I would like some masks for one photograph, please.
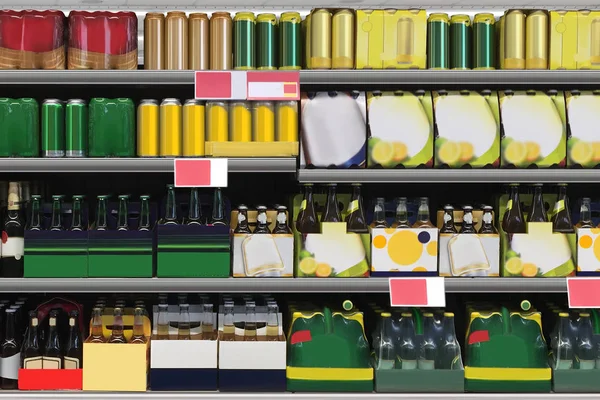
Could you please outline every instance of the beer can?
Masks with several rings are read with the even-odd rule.
[[[298,101],[280,101],[276,103],[276,141],[281,142],[298,142]]]
[[[415,46],[415,24],[412,18],[407,16],[408,17],[402,17],[398,20],[397,27],[397,39],[398,37],[396,48],[396,62],[399,64],[410,64],[414,62]]]
[[[160,141],[159,136],[159,104],[157,100],[149,99],[143,99],[140,103],[137,110],[137,157],[158,157],[159,155]]]
[[[210,101],[206,103],[207,132],[206,133],[208,141],[215,142],[228,142],[229,136],[228,104],[223,101]]]
[[[473,27],[473,68],[475,69],[488,70],[495,69],[496,63],[495,59],[496,49],[496,45],[495,18],[493,14],[489,13],[481,13],[474,16]]]
[[[231,141],[236,142],[252,142],[252,118],[251,103],[242,101],[236,101],[229,104],[230,123]]]
[[[525,69],[525,14],[519,10],[512,10],[505,13],[504,24],[504,69]]]
[[[42,157],[65,157],[65,114],[63,102],[57,99],[46,99],[42,105],[42,124],[41,128],[42,138]]]
[[[312,69],[311,60],[312,48],[311,44],[312,40],[311,29],[311,14],[308,14],[302,24],[303,36],[305,39],[304,44],[305,42],[305,48],[303,53],[303,65],[308,69]]]
[[[189,69],[194,70],[209,70],[209,21],[208,16],[204,13],[191,13],[188,22],[189,35],[188,39],[189,43],[189,49],[188,53],[189,59]]]
[[[498,66],[500,69],[504,69],[505,53],[505,38],[504,23],[505,19],[504,15],[499,17],[498,24],[496,25],[496,29],[498,48]]]
[[[234,69],[241,70],[250,70],[255,69],[255,33],[256,23],[254,13],[250,12],[237,12],[233,21],[233,61]]]
[[[310,69],[331,69],[332,65],[332,40],[331,33],[332,15],[327,9],[319,9],[311,12],[310,27],[311,31],[310,36],[311,40],[310,55]]]
[[[472,61],[471,51],[472,47],[472,29],[470,16],[461,14],[451,16],[450,23],[450,68],[463,70],[467,69],[471,69]]]
[[[449,18],[447,14],[441,13],[434,13],[429,16],[427,26],[428,33],[427,36],[427,60],[429,69],[449,69]]]
[[[600,18],[597,17],[592,20],[590,30],[591,30],[590,37],[590,63],[596,67],[600,62]]]
[[[72,99],[67,102],[66,108],[65,131],[65,153],[66,157],[86,157],[88,148],[88,111],[86,102],[81,99]]]
[[[255,142],[273,142],[275,139],[275,121],[274,104],[270,101],[257,101],[253,103],[253,113],[252,117],[253,127],[253,138]]]
[[[347,9],[338,10],[333,16],[332,21],[332,37],[331,41],[332,55],[332,69],[354,69],[354,47],[355,43],[354,36],[354,12]]]
[[[167,70],[184,70],[188,69],[188,20],[185,12],[173,11],[166,14],[165,29],[165,66]]]
[[[297,70],[301,69],[302,63],[302,51],[301,47],[302,29],[302,19],[299,13],[295,12],[286,12],[281,14],[279,22],[279,70]]]
[[[177,157],[182,155],[182,108],[181,103],[178,99],[170,98],[166,98],[161,102],[159,119],[160,123],[160,130],[159,135],[160,139],[160,157]]]
[[[226,12],[214,12],[210,19],[210,70],[232,70],[232,22],[231,15]]]
[[[529,70],[548,69],[548,16],[546,11],[539,10],[531,12],[525,19],[526,26],[526,47],[525,68]]]
[[[197,157],[205,155],[205,105],[201,100],[191,99],[186,101],[183,107],[183,157]]]
[[[165,16],[161,13],[147,13],[144,20],[144,68],[148,70],[161,70],[165,69],[164,59],[165,57],[164,41],[165,35]]]
[[[277,32],[277,19],[275,15],[270,13],[266,13],[257,15],[256,30],[256,67],[260,70],[273,70],[277,69],[277,41],[278,37]]]

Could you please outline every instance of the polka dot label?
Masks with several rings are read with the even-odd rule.
[[[413,272],[417,273],[432,272],[437,272],[438,242],[438,230],[434,228],[420,229],[403,229],[377,228],[372,230],[372,272]]]

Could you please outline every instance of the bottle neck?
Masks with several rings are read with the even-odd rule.
[[[408,212],[406,204],[402,202],[400,202],[397,207],[396,210],[396,220],[398,223],[407,224],[408,222]]]
[[[423,222],[429,222],[430,218],[430,214],[428,204],[422,202],[419,207],[417,217],[418,221]]]
[[[83,226],[82,219],[81,205],[81,201],[79,198],[76,198],[75,200],[74,198],[72,217],[71,229],[82,229],[82,224]]]
[[[199,199],[198,188],[192,188],[190,194],[189,210],[188,219],[191,222],[199,222],[201,215],[201,211]]]
[[[146,198],[142,198],[141,205],[140,216],[140,220],[139,227],[142,229],[149,229],[150,227],[150,213],[149,200]]]
[[[92,324],[92,329],[91,336],[96,337],[102,337],[104,336],[103,329],[102,316],[101,312],[95,312],[93,317]]]
[[[592,221],[591,220],[591,208],[589,203],[585,202],[581,205],[580,212],[580,217],[581,221],[586,222]]]
[[[456,340],[455,328],[454,321],[454,317],[450,317],[446,316],[444,318],[443,326],[443,330],[445,337],[447,341],[453,340],[452,341]]]
[[[177,219],[176,200],[175,193],[174,189],[170,187],[168,190],[167,197],[166,211],[165,216],[165,220],[170,221],[176,221]]]
[[[144,323],[143,316],[141,313],[137,313],[134,317],[133,336],[145,336],[144,331]]]
[[[122,336],[123,334],[124,329],[122,315],[115,315],[113,320],[113,324],[112,331],[113,336]]]
[[[100,198],[98,204],[97,216],[96,229],[106,229],[107,227],[107,210],[106,199],[104,198]]]
[[[31,210],[30,229],[39,230],[41,229],[41,219],[40,200],[36,198],[35,198],[32,203]]]
[[[277,222],[275,227],[279,230],[282,229],[286,229],[288,228],[287,223],[287,216],[286,212],[282,211],[278,211],[276,218]]]
[[[70,317],[69,321],[70,327],[69,338],[69,342],[73,342],[77,340],[79,337],[79,333],[78,318],[76,317]]]
[[[127,199],[123,198],[122,197],[119,201],[119,206],[118,217],[117,228],[120,230],[127,230],[128,228],[128,214]]]
[[[216,189],[214,193],[213,201],[212,220],[215,221],[223,221],[224,219],[224,206],[223,202],[222,193],[220,189]]]
[[[54,199],[53,201],[52,212],[51,229],[55,230],[59,230],[62,229],[62,215],[61,210],[62,212],[61,200],[59,199]]]
[[[374,220],[378,223],[385,223],[385,205],[382,201],[378,201],[375,207],[374,212]]]

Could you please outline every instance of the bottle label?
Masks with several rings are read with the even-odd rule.
[[[423,370],[434,370],[435,368],[435,361],[433,360],[418,359],[418,369]]]
[[[451,215],[448,213],[444,213],[443,218],[443,220],[444,224],[449,223],[452,219],[452,215]]]
[[[595,360],[581,360],[580,358],[579,363],[579,369],[582,370],[586,370],[595,369]]]
[[[64,369],[79,369],[80,367],[80,360],[76,358],[72,357],[69,357],[65,356],[64,359]]]
[[[555,204],[553,213],[556,214],[565,209],[565,204],[564,200],[560,200],[555,203]]]
[[[347,211],[348,213],[349,214],[353,212],[358,210],[359,206],[359,204],[358,200],[353,200],[349,203]]]
[[[302,200],[300,207],[300,210],[305,210],[307,205],[307,204],[306,200]]]
[[[9,357],[3,357],[1,360],[2,363],[1,374],[2,377],[7,379],[18,380],[18,371],[20,367],[20,352],[14,355]]]
[[[287,217],[285,213],[281,212],[282,213],[278,213],[276,218],[278,224],[283,225],[287,223]]]
[[[415,360],[407,360],[401,359],[401,369],[410,369],[412,370],[417,369],[417,361]]]
[[[381,359],[381,358],[378,360],[377,369],[388,369],[386,370],[394,369],[395,367],[395,360],[391,360]]]
[[[42,358],[43,357],[40,356],[36,357],[32,357],[24,359],[23,366],[24,369],[42,369],[43,367]]]
[[[43,359],[43,369],[62,369],[62,360],[61,358],[53,357],[48,357],[44,356]]]
[[[10,237],[6,234],[5,230],[2,235],[2,258],[14,258],[19,261],[24,255],[24,237]]]
[[[468,212],[470,213],[465,213],[463,217],[463,222],[470,225],[473,224],[473,217],[472,213]]]
[[[267,224],[267,217],[266,213],[260,213],[262,214],[258,214],[257,218],[257,222],[261,224]]]
[[[484,213],[482,219],[484,224],[491,224],[492,222],[492,214],[490,213]]]
[[[246,217],[242,213],[238,213],[237,220],[238,220],[238,224],[243,222],[246,221]]]
[[[16,193],[9,193],[8,196],[8,201],[7,210],[19,210],[20,208],[20,202],[19,195]]]
[[[508,211],[512,209],[513,202],[512,199],[509,199],[506,206],[506,211]]]

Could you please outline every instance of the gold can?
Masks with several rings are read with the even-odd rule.
[[[210,70],[232,70],[232,20],[231,15],[227,12],[214,12],[210,19]]]
[[[276,111],[276,141],[281,142],[298,142],[298,101],[281,101],[277,102]]]
[[[205,105],[201,100],[191,99],[185,102],[183,108],[183,157],[197,157],[205,155]]]
[[[303,54],[303,64],[307,69],[311,69],[311,65],[310,61],[311,57],[311,40],[312,42],[311,35],[311,16],[309,13],[303,21],[301,26],[303,33],[305,48]]]
[[[548,69],[548,16],[545,11],[538,10],[531,13],[526,17],[526,69],[533,69],[537,70],[542,69]]]
[[[165,65],[167,70],[184,70],[188,69],[188,20],[186,15],[184,12],[174,11],[172,12],[168,12],[166,17],[165,40]]]
[[[257,101],[253,103],[253,113],[252,117],[253,127],[253,140],[256,142],[274,142],[275,138],[275,115],[273,102],[269,101]]]
[[[189,58],[189,69],[194,70],[209,70],[209,21],[208,16],[204,13],[193,13],[189,15],[188,27],[189,29],[189,48],[188,52]]]
[[[345,9],[337,11],[333,16],[332,21],[332,69],[354,69],[354,36],[354,12],[350,10]]]
[[[137,157],[159,157],[159,106],[158,101],[150,99],[145,99],[140,102],[137,111]]]
[[[519,10],[512,10],[505,13],[504,24],[504,43],[505,47],[504,52],[504,69],[525,69],[525,22],[526,18],[524,13]]]
[[[206,132],[207,140],[211,142],[226,142],[229,138],[228,104],[223,101],[210,101],[206,103],[206,109],[207,127]]]
[[[160,157],[178,157],[182,155],[182,109],[181,102],[177,99],[171,98],[167,98],[162,101],[160,108]]]
[[[231,141],[238,142],[252,142],[252,116],[251,105],[249,102],[239,101],[230,103],[230,121]]]
[[[496,25],[496,29],[498,48],[498,64],[500,69],[504,69],[504,64],[505,54],[504,49],[505,45],[504,22],[504,15],[501,15]]]
[[[165,57],[165,51],[164,47],[165,43],[165,16],[161,13],[147,13],[144,20],[144,69],[149,70],[161,70],[165,69],[164,59]]]
[[[591,30],[590,41],[590,62],[592,65],[596,65],[600,64],[600,18],[594,18],[591,23],[590,32]]]
[[[310,59],[311,69],[331,69],[332,65],[332,40],[331,36],[332,14],[326,9],[320,9],[312,12],[310,21],[311,37]]]

